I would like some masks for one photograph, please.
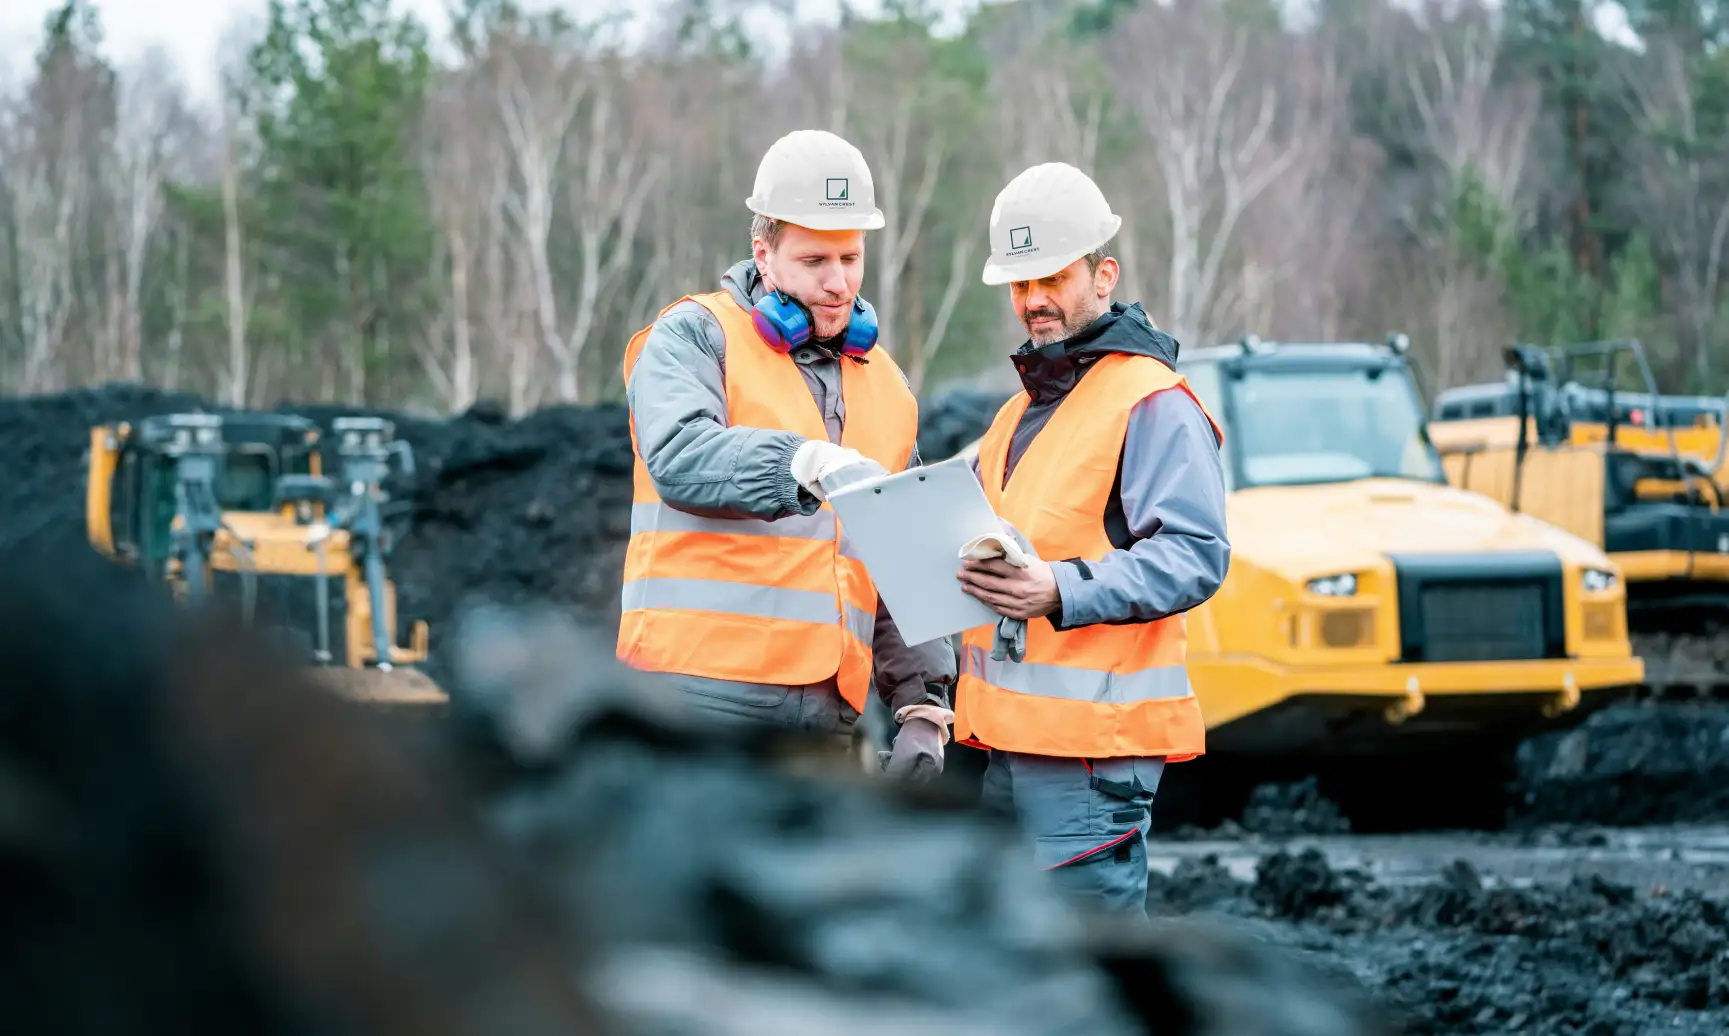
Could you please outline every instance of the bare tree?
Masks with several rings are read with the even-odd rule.
[[[12,114],[0,162],[11,203],[17,257],[15,273],[24,361],[18,387],[25,392],[51,391],[62,387],[67,357],[62,354],[75,302],[75,271],[81,255],[79,239],[89,202],[87,127],[101,86],[84,58],[67,44],[49,53]]]
[[[167,55],[159,48],[150,49],[140,63],[123,73],[119,102],[119,112],[105,165],[109,195],[117,217],[112,228],[119,262],[110,264],[119,285],[110,309],[116,328],[111,374],[131,381],[143,377],[143,291],[148,257],[159,233],[165,205],[164,178],[170,160],[171,134],[184,122],[185,112],[178,77]]]
[[[1417,195],[1419,203],[1406,208],[1401,218],[1419,249],[1432,310],[1438,381],[1442,387],[1484,372],[1492,360],[1484,346],[1491,340],[1473,331],[1495,307],[1501,285],[1490,261],[1463,233],[1461,205],[1484,203],[1491,208],[1475,217],[1492,221],[1496,241],[1510,242],[1529,220],[1527,184],[1532,134],[1541,111],[1541,89],[1532,81],[1502,83],[1503,39],[1491,13],[1475,5],[1457,9],[1444,19],[1433,4],[1429,26],[1401,35],[1408,43],[1392,56],[1393,65],[1403,68],[1406,98],[1413,113],[1411,136],[1418,152],[1427,156],[1431,171]]]
[[[515,170],[516,188],[508,197],[507,208],[517,229],[532,286],[541,347],[554,359],[559,396],[574,401],[577,387],[575,357],[560,328],[558,302],[549,254],[559,171],[569,129],[591,84],[584,55],[561,40],[501,28],[492,40],[497,102]]]
[[[1702,129],[1688,54],[1674,39],[1655,37],[1648,40],[1644,57],[1625,66],[1626,95],[1637,131],[1626,144],[1635,177],[1628,208],[1675,272],[1681,321],[1691,339],[1694,369],[1707,384],[1714,382],[1711,355],[1723,288],[1725,251],[1729,244],[1729,139]]]
[[[244,258],[240,204],[240,115],[231,93],[225,89],[222,101],[220,168],[220,188],[223,212],[225,313],[228,347],[224,396],[231,407],[242,407],[246,405],[251,372],[247,336],[249,304],[244,275]]]
[[[1181,341],[1215,339],[1229,327],[1231,316],[1221,301],[1230,280],[1226,269],[1244,217],[1275,183],[1292,172],[1308,152],[1315,105],[1300,86],[1278,72],[1305,55],[1288,41],[1269,38],[1231,18],[1213,0],[1180,0],[1170,8],[1145,4],[1123,20],[1102,47],[1120,93],[1138,118],[1162,186],[1169,237],[1164,303],[1170,330]]]
[[[661,186],[670,158],[664,151],[656,113],[660,106],[651,71],[643,67],[631,68],[614,59],[592,64],[588,117],[568,200],[578,239],[580,262],[574,304],[574,315],[559,364],[558,387],[560,399],[572,402],[593,397],[581,391],[580,372],[585,350],[599,320],[601,303],[622,276],[634,254],[638,226],[648,196]]]
[[[473,337],[475,299],[482,286],[479,271],[488,221],[498,216],[493,201],[503,178],[501,147],[488,130],[493,124],[486,116],[480,86],[471,70],[458,68],[442,77],[430,102],[423,165],[432,210],[442,245],[441,271],[448,269],[448,304],[441,320],[431,329],[421,353],[423,367],[448,411],[464,410],[479,397],[478,368]]]
[[[948,278],[936,312],[920,342],[912,354],[906,372],[909,384],[915,394],[922,392],[931,365],[944,341],[951,320],[965,285],[975,273],[973,266],[973,257],[977,243],[977,236],[968,232],[968,228],[963,228],[955,236],[950,248]]]

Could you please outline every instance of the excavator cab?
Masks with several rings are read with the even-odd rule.
[[[251,622],[260,596],[268,596],[297,641],[310,641],[314,664],[356,673],[384,674],[427,658],[427,624],[414,622],[408,645],[397,645],[395,588],[385,567],[396,534],[387,519],[386,479],[395,471],[413,474],[412,450],[381,417],[345,417],[332,420],[327,438],[316,423],[299,415],[174,413],[91,429],[86,501],[88,538],[97,551],[170,583],[178,597],[192,602],[237,588],[245,618]],[[361,698],[392,701],[443,700],[423,677],[417,679],[345,681]]]
[[[103,426],[92,430],[88,525],[93,546],[113,558],[140,566],[154,577],[167,579],[170,569],[185,577],[185,588],[194,595],[209,590],[205,563],[225,515],[236,513],[267,515],[279,511],[276,484],[285,476],[310,474],[318,463],[313,451],[319,431],[312,421],[289,415],[248,415],[238,419],[200,412],[151,416],[134,425]]]

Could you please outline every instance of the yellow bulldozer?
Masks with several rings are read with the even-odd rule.
[[[383,483],[394,461],[412,474],[412,452],[388,421],[373,417],[342,417],[330,422],[335,474],[324,473],[323,437],[316,423],[299,415],[259,413],[221,414],[195,412],[166,414],[91,428],[86,476],[87,539],[100,553],[169,583],[176,597],[192,603],[208,599],[228,583],[237,591],[244,617],[251,623],[262,589],[294,604],[309,601],[312,615],[286,615],[286,630],[321,675],[334,689],[359,700],[384,706],[440,705],[446,697],[416,666],[427,658],[428,627],[415,621],[407,646],[396,644],[396,593],[385,564],[391,541],[384,516]],[[333,644],[332,611],[341,611],[340,644]]]
[[[1660,395],[1642,344],[1633,338],[1544,348],[1521,343],[1503,351],[1508,373],[1503,383],[1459,387],[1436,396],[1432,428],[1452,483],[1502,499],[1513,509],[1567,529],[1605,549],[1627,580],[1629,624],[1634,647],[1647,665],[1646,685],[1653,693],[1720,696],[1729,690],[1729,442],[1725,432],[1729,400]]]
[[[1208,756],[1167,771],[1158,813],[1206,822],[1239,810],[1255,783],[1312,775],[1360,830],[1390,829],[1407,823],[1494,825],[1502,816],[1519,742],[1535,733],[1569,726],[1640,685],[1644,668],[1628,642],[1621,572],[1599,546],[1563,528],[1514,513],[1492,497],[1451,486],[1431,441],[1404,334],[1380,343],[1274,343],[1250,335],[1237,343],[1198,349],[1179,357],[1178,369],[1221,425],[1232,559],[1226,580],[1213,598],[1187,615],[1188,666],[1208,727]]]

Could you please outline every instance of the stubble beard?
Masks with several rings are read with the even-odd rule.
[[[1034,318],[1041,315],[1047,315],[1044,311],[1028,314],[1025,326],[1032,344],[1036,347],[1041,347],[1067,340],[1086,328],[1103,312],[1102,307],[1090,304],[1085,311],[1077,311],[1060,314],[1060,324],[1054,328],[1045,327],[1036,331],[1029,325]]]

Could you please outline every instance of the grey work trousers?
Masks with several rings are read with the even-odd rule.
[[[850,748],[859,714],[841,696],[834,678],[818,684],[799,686],[756,684],[680,675],[671,678],[685,705],[720,724],[781,727],[801,730],[834,740],[838,748]]]
[[[980,791],[983,804],[1014,816],[1023,832],[1031,839],[1034,865],[1050,873],[1060,888],[1086,906],[1145,918],[1148,877],[1147,835],[1150,829],[1151,805],[1164,769],[1163,758],[1118,758],[1087,760],[1013,753],[992,749]]]

